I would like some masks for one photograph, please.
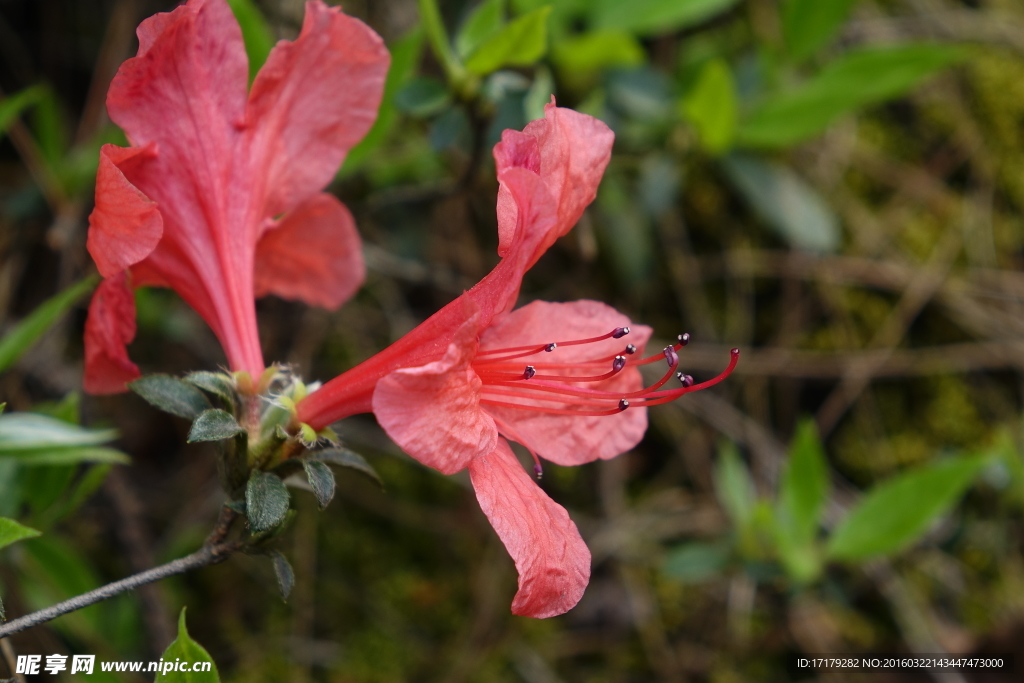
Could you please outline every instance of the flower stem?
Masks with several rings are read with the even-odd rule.
[[[435,55],[443,68],[450,85],[457,95],[466,99],[471,99],[475,93],[477,79],[469,73],[454,52],[442,19],[436,0],[419,0],[418,4],[422,23],[427,36]]]
[[[224,542],[232,521],[238,515],[225,507],[216,526],[204,545],[197,551],[187,556],[131,576],[5,623],[0,623],[0,639],[17,633],[147,584],[192,570],[222,562],[229,556],[242,548],[243,543],[239,541]]]

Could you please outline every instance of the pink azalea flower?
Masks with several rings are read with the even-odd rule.
[[[569,515],[537,486],[515,457],[504,437],[521,443],[533,453],[539,477],[541,457],[564,466],[611,458],[637,445],[647,428],[646,408],[721,381],[734,368],[738,351],[723,374],[698,386],[680,372],[681,388],[662,388],[677,372],[678,352],[687,337],[653,357],[641,358],[651,332],[605,304],[593,301],[554,303],[537,301],[513,311],[523,275],[556,240],[570,230],[593,199],[610,155],[614,135],[601,121],[549,103],[544,119],[531,122],[523,132],[507,130],[494,152],[500,185],[497,205],[501,261],[486,278],[387,349],[331,381],[299,403],[297,419],[317,429],[356,413],[373,412],[386,432],[412,457],[449,475],[467,467],[480,505],[516,563],[520,586],[511,608],[515,614],[544,618],[564,613],[578,603],[589,580],[591,555]],[[644,388],[638,365],[667,361],[669,370],[655,385]]]
[[[307,3],[304,25],[295,42],[279,41],[248,91],[248,62],[238,24],[225,0],[190,0],[187,4],[145,20],[138,28],[139,53],[121,66],[109,89],[107,105],[111,119],[125,130],[131,147],[103,146],[96,183],[96,207],[90,217],[88,248],[104,279],[93,298],[86,327],[85,390],[97,394],[118,392],[140,373],[125,349],[135,334],[134,286],[172,287],[211,327],[224,348],[231,369],[257,375],[265,369],[256,324],[254,297],[271,293],[329,308],[339,307],[362,283],[364,272],[359,240],[351,214],[335,197],[323,192],[351,147],[366,133],[376,117],[390,58],[379,36],[364,24],[317,0]]]

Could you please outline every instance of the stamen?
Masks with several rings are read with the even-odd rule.
[[[628,327],[619,327],[614,329],[611,336],[617,340],[618,339],[629,334],[631,329]]]
[[[547,352],[553,352],[557,347],[557,343],[553,342],[547,344],[544,349]]]
[[[684,333],[677,336],[678,344],[681,346],[686,346],[690,340],[690,336],[688,333]]]
[[[525,369],[523,375],[523,379],[528,380],[532,378],[536,375],[536,370],[534,366],[528,365]]]
[[[535,462],[534,467],[534,473],[537,480],[541,480],[543,476],[543,469],[540,462]]]
[[[666,347],[663,351],[664,356],[666,359],[670,368],[673,368],[677,366],[679,361],[676,351],[675,347],[670,345]]]
[[[628,408],[630,404],[628,400],[624,398],[620,400],[618,406],[620,411],[624,411]]]
[[[685,374],[681,371],[676,373],[677,379],[681,382],[684,387],[688,387],[692,386],[694,380],[692,376]]]
[[[636,347],[632,344],[628,344],[625,348],[624,350],[626,354],[632,355],[636,353]]]
[[[613,369],[616,373],[621,370],[625,367],[626,363],[626,358],[620,355],[615,357],[613,361]]]

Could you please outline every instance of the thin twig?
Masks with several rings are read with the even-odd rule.
[[[27,683],[24,674],[16,672],[16,654],[8,638],[2,638],[0,641],[0,648],[12,678],[8,680],[16,681],[16,683]]]
[[[204,545],[201,549],[190,555],[109,584],[49,607],[0,625],[0,638],[4,638],[123,593],[162,579],[206,566],[220,563],[243,546],[238,540],[210,545]],[[219,523],[215,533],[220,531]],[[222,519],[227,518],[222,513]],[[223,532],[226,536],[226,526]]]

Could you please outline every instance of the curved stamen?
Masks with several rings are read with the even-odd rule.
[[[498,349],[484,350],[479,351],[477,355],[482,356],[497,354],[503,354],[530,350],[534,349],[534,353],[545,351],[552,351],[559,346],[569,346],[593,343],[611,338],[620,338],[629,333],[629,327],[619,327],[606,334],[596,337],[577,340],[561,341],[548,343]]]

